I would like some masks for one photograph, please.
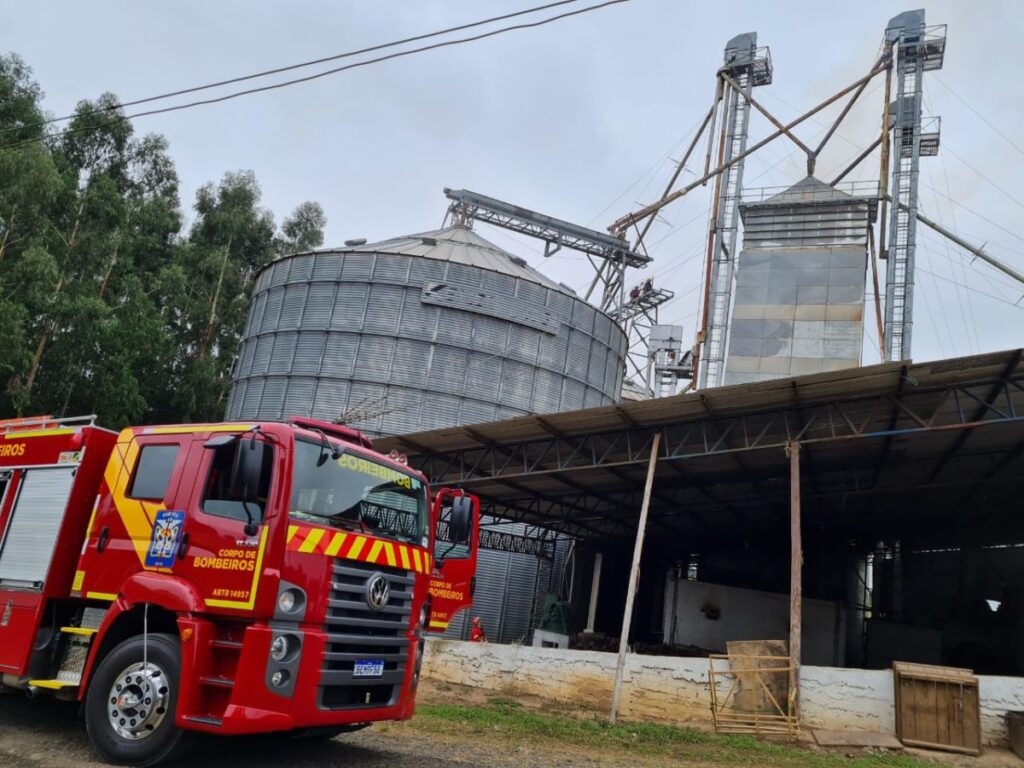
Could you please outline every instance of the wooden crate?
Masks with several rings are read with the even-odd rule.
[[[978,680],[971,670],[901,662],[893,662],[897,737],[906,745],[976,755],[981,754],[980,702]]]

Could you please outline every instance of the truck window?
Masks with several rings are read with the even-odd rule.
[[[129,498],[152,500],[163,500],[166,494],[167,489],[176,460],[179,449],[179,445],[147,445],[142,447],[135,469],[135,474],[127,494]]]
[[[469,543],[453,544],[448,533],[448,526],[453,507],[449,504],[441,507],[437,529],[437,536],[435,542],[434,555],[435,559],[442,558],[446,560],[465,559],[469,557],[471,553]]]
[[[297,439],[294,457],[290,518],[321,525],[361,530],[426,546],[427,501],[425,485],[416,476],[350,451],[331,461],[326,460],[325,446]]]
[[[248,522],[245,506],[239,496],[233,495],[231,487],[231,475],[236,451],[241,443],[237,441],[212,450],[213,456],[201,506],[203,512],[212,515],[231,518],[244,522]],[[265,507],[270,490],[273,463],[272,458],[273,451],[269,449],[264,452],[262,470],[256,499],[248,501],[249,512],[254,523],[263,522]]]

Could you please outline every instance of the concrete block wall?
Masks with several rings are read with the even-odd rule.
[[[423,675],[434,681],[471,686],[505,695],[529,695],[580,708],[606,712],[610,706],[616,663],[616,654],[511,645],[485,644],[433,639],[427,642]],[[800,670],[802,726],[834,730],[860,730],[895,734],[893,678],[890,670],[868,670],[805,666]],[[620,713],[622,718],[676,724],[710,724],[710,701],[706,658],[663,657],[631,654],[627,656]],[[985,745],[1007,745],[1007,735],[1004,715],[1007,710],[1024,710],[1024,678],[979,676],[983,738]]]

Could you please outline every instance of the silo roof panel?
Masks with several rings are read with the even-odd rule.
[[[452,226],[443,229],[424,232],[343,249],[346,251],[384,253],[416,256],[472,266],[504,274],[533,282],[569,295],[574,295],[565,288],[530,266],[522,259],[493,244],[471,229],[461,226]]]

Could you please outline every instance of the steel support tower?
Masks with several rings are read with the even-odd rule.
[[[732,160],[746,151],[749,125],[750,103],[748,98],[753,87],[772,83],[772,69],[765,49],[758,49],[756,32],[739,35],[727,43],[721,72],[732,78],[740,87],[742,94],[733,88],[725,89],[722,105],[722,135],[720,139],[718,165],[728,165],[716,179],[716,196],[712,221],[709,291],[706,298],[704,336],[699,369],[699,385],[701,389],[720,385],[723,376],[735,263],[739,211],[738,207],[742,184],[744,165],[742,160],[731,165]]]
[[[896,99],[890,111],[893,129],[893,137],[888,250],[884,255],[887,259],[885,315],[885,360],[910,359],[913,321],[914,278],[918,200],[919,162],[922,155],[935,154],[938,148],[938,134],[922,134],[923,72],[941,68],[945,50],[945,26],[925,28],[925,10],[904,12],[891,20],[886,30],[885,44],[889,52],[896,45]]]
[[[652,339],[652,330],[658,326],[658,308],[675,297],[673,291],[648,285],[646,281],[635,297],[629,295],[625,304],[611,310],[609,314],[624,330],[629,340],[629,350],[627,354],[627,378],[632,377],[641,383],[647,394],[656,397],[664,396],[657,393],[664,390],[652,380],[652,370],[657,364],[657,350]]]

